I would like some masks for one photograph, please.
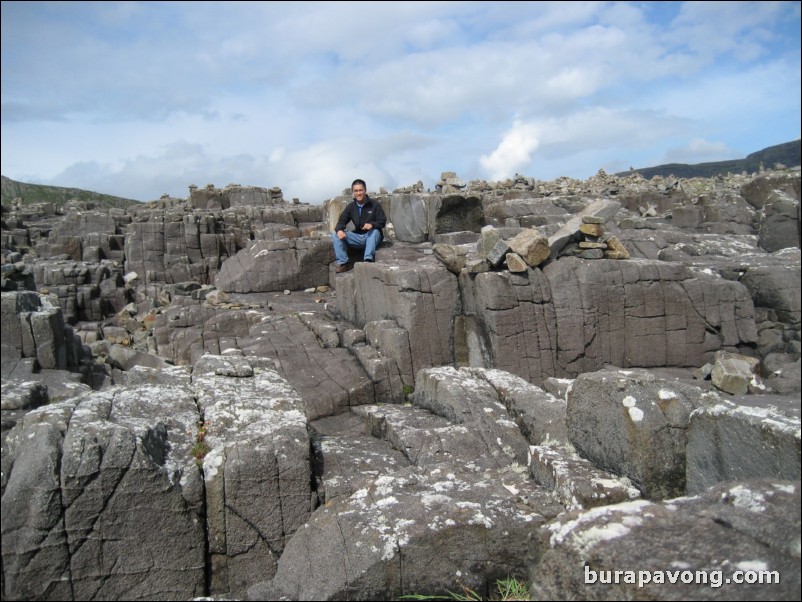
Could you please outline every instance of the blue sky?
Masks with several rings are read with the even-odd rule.
[[[546,181],[563,176],[587,178],[602,168],[611,172],[672,162],[694,163],[739,158],[765,147],[800,138],[800,2],[224,2],[2,2],[2,174],[18,181],[76,187],[146,201],[168,194],[186,198],[189,184],[280,186],[286,197],[317,204],[342,192],[356,177],[367,180],[369,190],[392,189],[420,181],[432,189],[443,171],[455,171],[464,179],[500,180],[518,173]]]

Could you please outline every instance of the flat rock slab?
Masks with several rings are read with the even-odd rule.
[[[508,471],[452,471],[450,467],[422,470],[414,466],[380,478],[346,498],[340,498],[316,511],[304,527],[296,533],[285,550],[274,580],[250,588],[247,598],[255,600],[291,599],[296,600],[362,600],[395,599],[400,595],[460,591],[460,584],[486,595],[488,582],[513,576],[521,578],[529,531],[558,515],[562,508],[548,493],[534,485],[524,473]]]
[[[376,438],[366,433],[366,419],[349,411],[335,416],[323,418],[309,423],[310,436],[315,457],[313,469],[317,486],[317,493],[320,504],[329,503],[338,497],[349,496],[360,488],[368,485],[380,476],[393,473],[410,464],[402,452],[395,449],[385,440]]]

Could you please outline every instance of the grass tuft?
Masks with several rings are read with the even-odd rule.
[[[208,432],[209,426],[208,424],[198,423],[198,429],[195,438],[195,442],[190,450],[191,455],[194,457],[197,464],[201,465],[205,457],[211,450],[211,448],[205,439]]]
[[[506,602],[529,600],[529,590],[527,582],[508,577],[507,579],[499,580],[496,581],[497,591],[497,595],[492,596],[489,600]],[[414,594],[400,596],[398,600],[412,600],[423,601],[446,600],[461,602],[481,602],[484,600],[481,595],[467,587],[462,586],[463,593],[448,591],[447,595],[436,595]]]

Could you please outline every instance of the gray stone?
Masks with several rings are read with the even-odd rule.
[[[74,403],[65,403],[50,406],[28,413],[3,442],[2,468],[2,544],[4,597],[11,599],[42,599],[46,594],[61,599],[73,599],[74,595],[70,582],[62,578],[70,569],[71,557],[68,545],[61,499],[60,465],[62,444]]]
[[[761,209],[768,200],[774,191],[780,191],[796,199],[800,199],[800,177],[799,172],[795,173],[774,173],[761,175],[752,179],[741,187],[740,191],[744,199],[752,206],[757,209]]]
[[[424,369],[417,375],[414,404],[445,418],[455,425],[463,425],[486,441],[482,447],[489,458],[503,466],[514,461],[525,466],[527,454],[527,443],[515,422],[511,420],[505,405],[500,402],[498,393],[487,381],[472,376],[468,369],[457,370],[447,367]]]
[[[640,492],[629,483],[628,479],[620,478],[598,469],[590,462],[578,456],[574,451],[563,446],[530,446],[529,457],[529,470],[534,481],[555,492],[559,501],[569,510],[585,509],[628,501],[640,497]]]
[[[466,271],[471,274],[476,274],[486,272],[490,270],[490,266],[486,259],[482,258],[478,258],[476,259],[467,259],[465,267]]]
[[[13,381],[6,381],[5,378],[2,382],[2,399],[0,403],[1,410],[13,410],[38,407],[49,402],[47,387],[42,383],[38,381],[29,381],[25,382]]]
[[[105,361],[117,369],[124,370],[130,370],[136,366],[148,367],[157,370],[166,367],[166,363],[164,359],[152,354],[136,351],[118,344],[112,344],[107,357]]]
[[[799,259],[799,250],[787,252],[778,252],[787,257],[779,266],[755,266],[747,268],[740,281],[749,291],[756,307],[773,309],[777,314],[779,321],[798,325],[802,320],[802,301]]]
[[[414,261],[396,261],[392,267],[379,264],[358,264],[352,273],[337,279],[337,315],[361,328],[368,322],[391,319],[406,332],[408,346],[405,351],[402,344],[395,348],[412,359],[411,373],[407,374],[404,368],[404,356],[395,356],[406,383],[414,379],[419,370],[435,366],[452,364],[453,360],[453,320],[460,310],[459,292],[456,275],[452,274],[435,257],[423,256]]]
[[[738,400],[739,405],[726,400],[698,408],[691,414],[687,448],[687,491],[689,495],[701,494],[707,488],[721,481],[761,478],[798,479],[800,474],[800,421],[798,404],[788,400],[776,400],[768,407],[758,405],[763,398],[759,396],[749,396]]]
[[[410,464],[402,452],[392,448],[389,442],[366,434],[365,419],[351,412],[341,414],[312,421],[309,426],[312,434],[312,443],[315,459],[313,468],[317,485],[316,493],[320,504],[329,503],[339,497],[348,497],[361,488],[368,486],[379,477],[395,472]]]
[[[505,260],[506,265],[508,270],[513,273],[522,273],[526,272],[528,268],[527,264],[521,256],[516,253],[507,253]]]
[[[447,244],[437,243],[432,248],[434,254],[447,268],[451,273],[458,274],[466,266],[467,249],[462,247]]]
[[[662,262],[600,260],[592,265],[576,258],[561,258],[522,276],[503,272],[490,272],[460,278],[463,312],[473,320],[475,336],[479,339],[474,349],[481,356],[470,364],[506,370],[537,384],[547,377],[569,377],[599,369],[608,364],[625,368],[700,365],[705,364],[716,350],[754,343],[757,339],[752,301],[747,291],[741,284],[703,273],[694,273],[684,266]]]
[[[536,600],[694,600],[709,599],[732,600],[796,600],[800,592],[799,546],[800,516],[800,481],[760,481],[738,481],[720,485],[700,496],[673,500],[660,504],[640,500],[567,514],[539,529],[530,548],[530,598]]]
[[[203,489],[200,473],[190,453],[191,435],[199,414],[187,390],[176,387],[142,387],[93,393],[74,401],[47,406],[28,414],[6,441],[13,463],[3,494],[3,535],[4,585],[7,595],[15,599],[53,597],[61,599],[87,599],[96,596],[113,600],[131,596],[140,597],[190,598],[204,593],[204,534],[200,523]],[[24,485],[30,477],[37,480],[35,492]],[[14,506],[23,502],[25,509]]]
[[[484,226],[481,230],[481,236],[479,241],[477,244],[477,254],[482,258],[486,258],[494,247],[502,238],[501,233],[498,229],[492,226]]]
[[[500,402],[506,407],[511,419],[517,423],[523,435],[530,444],[535,445],[569,441],[566,426],[566,401],[564,397],[557,397],[517,376],[504,371],[494,369],[472,368],[460,372],[470,374],[485,381],[495,390]]]
[[[538,266],[549,257],[550,252],[548,239],[535,229],[529,229],[523,231],[512,239],[509,243],[511,250],[519,255],[529,266],[534,268]]]
[[[703,390],[686,384],[659,379],[642,370],[617,370],[583,374],[577,377],[568,396],[567,425],[570,440],[579,454],[600,468],[628,478],[650,499],[662,499],[684,494],[685,487],[687,431],[691,412],[703,403]]]
[[[508,243],[502,239],[497,242],[486,256],[487,263],[494,268],[498,268],[506,258],[506,256],[511,250]]]
[[[431,197],[414,194],[392,194],[391,212],[388,217],[393,226],[397,240],[407,242],[423,242],[429,239],[428,220],[429,207],[432,202]]]
[[[211,592],[242,591],[275,571],[276,563],[287,541],[309,516],[311,495],[310,448],[302,399],[266,360],[206,355],[194,365],[192,382],[207,430],[205,436],[208,451],[203,458],[206,505],[206,527],[211,565]],[[245,376],[239,363],[245,359],[251,366],[251,376]],[[228,371],[221,367],[226,363],[230,364]]]
[[[588,215],[601,218],[606,222],[614,217],[622,205],[615,201],[611,201],[603,199],[599,199],[589,203],[584,209],[566,221],[566,223],[555,233],[547,238],[550,250],[550,256],[554,258],[558,257],[560,252],[565,245],[578,233],[584,217]]]
[[[736,357],[717,357],[715,364],[711,373],[711,379],[714,385],[720,390],[733,395],[743,395],[748,391],[749,385],[754,377],[752,366],[744,359]]]
[[[382,477],[347,498],[340,498],[314,512],[306,527],[296,533],[282,555],[275,578],[270,582],[252,587],[247,594],[250,599],[291,599],[338,600],[356,597],[364,599],[395,599],[399,596],[424,592],[457,591],[461,585],[487,596],[488,583],[513,576],[522,579],[528,532],[556,515],[562,508],[521,474],[500,471],[472,472],[449,466],[423,469],[412,467]]]
[[[282,240],[275,242],[256,242],[223,263],[215,281],[215,286],[225,292],[236,292],[240,293],[278,291],[286,289],[297,290],[316,286],[329,280],[329,264],[334,260],[332,244],[329,240],[308,241],[298,240]]]

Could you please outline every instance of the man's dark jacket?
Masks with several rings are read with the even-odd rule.
[[[364,234],[368,231],[363,230],[363,226],[368,223],[372,224],[373,228],[377,228],[381,231],[386,225],[386,216],[381,206],[378,202],[371,199],[366,195],[361,215],[355,199],[347,205],[341,214],[334,231],[345,230],[348,223],[353,221],[355,228],[355,233]]]

